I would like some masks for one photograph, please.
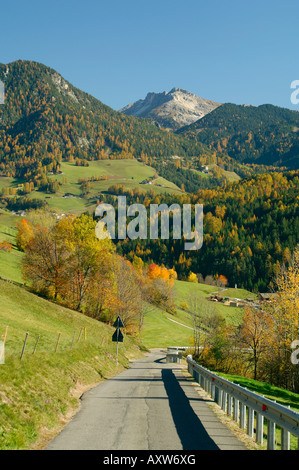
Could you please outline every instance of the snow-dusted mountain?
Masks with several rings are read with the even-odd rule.
[[[137,117],[148,118],[156,122],[161,126],[172,130],[176,130],[184,126],[191,124],[217,108],[222,104],[201,98],[191,92],[178,88],[174,88],[168,92],[154,93],[155,92],[148,93],[145,99],[141,99],[133,103],[126,106],[120,110],[121,113]]]

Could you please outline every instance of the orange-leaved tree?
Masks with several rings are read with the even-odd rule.
[[[173,289],[174,281],[177,277],[176,271],[172,268],[168,269],[164,266],[160,266],[154,263],[153,263],[148,266],[147,277],[148,281],[146,290],[147,296],[147,300],[152,303],[158,305],[165,307],[167,310],[172,311],[173,307]]]
[[[23,218],[17,225],[17,230],[16,243],[19,250],[24,251],[27,245],[33,237],[33,228],[32,224],[25,219]]]

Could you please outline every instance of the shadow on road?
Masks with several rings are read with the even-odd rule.
[[[166,392],[168,396],[170,408],[175,426],[184,450],[219,450],[219,448],[207,433],[200,420],[193,410],[188,399],[177,380],[171,369],[162,369],[162,378]]]
[[[154,363],[159,363],[157,364],[161,363],[164,363],[166,358],[166,356],[162,357],[154,361]]]

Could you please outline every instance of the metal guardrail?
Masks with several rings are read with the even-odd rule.
[[[167,347],[167,351],[166,360],[167,363],[180,363],[182,358],[182,353],[185,352],[185,353],[191,351],[191,348],[187,346],[182,346],[180,347]]]
[[[281,450],[290,450],[290,434],[299,438],[299,413],[292,410],[288,407],[280,404],[221,377],[198,364],[193,360],[191,355],[187,356],[188,371],[206,392],[219,404],[221,408],[237,422],[242,429],[247,430],[247,434],[251,437],[254,437],[254,429],[256,433],[256,442],[263,445],[264,419],[266,417],[267,425],[267,450],[275,450],[276,445],[275,440],[275,433],[276,425],[280,427],[281,431]]]

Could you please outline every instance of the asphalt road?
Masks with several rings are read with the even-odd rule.
[[[246,448],[218,418],[198,392],[192,378],[182,372],[182,365],[166,363],[164,350],[153,350],[144,358],[134,361],[129,369],[102,383],[83,395],[80,409],[71,421],[47,446],[44,450],[245,450]]]

